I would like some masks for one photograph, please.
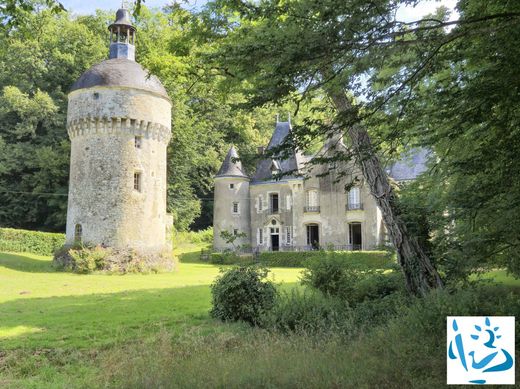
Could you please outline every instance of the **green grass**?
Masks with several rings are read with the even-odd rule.
[[[50,258],[29,254],[16,254],[0,253],[0,349],[29,348],[82,348],[103,347],[123,340],[154,333],[161,327],[174,331],[193,326],[215,326],[214,321],[209,317],[210,299],[210,285],[219,272],[218,266],[194,263],[179,263],[177,270],[171,273],[142,275],[138,274],[123,275],[107,275],[103,274],[81,275],[53,271]],[[273,269],[272,276],[276,282],[293,283],[297,281],[301,269]]]
[[[81,275],[53,271],[50,258],[31,254],[0,253],[0,388],[153,387],[191,387],[218,386],[222,387],[281,386],[287,387],[358,386],[386,387],[415,386],[396,370],[393,361],[402,357],[413,373],[415,357],[407,359],[399,353],[409,333],[405,331],[397,332],[403,325],[395,323],[396,335],[389,338],[384,330],[367,343],[361,339],[348,346],[331,338],[317,342],[305,337],[270,334],[241,324],[224,324],[210,318],[210,285],[218,274],[219,266],[201,263],[199,259],[201,244],[185,243],[174,252],[180,260],[177,270],[171,273],[140,275],[107,275],[103,274]],[[301,269],[294,268],[274,268],[271,276],[285,288],[295,288]],[[497,270],[484,275],[520,292],[520,281],[506,275],[504,271]],[[358,366],[373,364],[387,373],[370,372],[372,378],[360,377]],[[422,365],[417,366],[428,371],[443,368],[444,360],[432,366]]]

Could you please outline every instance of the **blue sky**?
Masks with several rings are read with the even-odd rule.
[[[121,6],[121,0],[62,0],[61,3],[69,10],[78,14],[87,14],[94,13],[95,9],[111,10],[115,10]],[[456,0],[423,0],[415,7],[404,7],[399,11],[398,16],[400,20],[410,21],[432,12],[441,5],[444,5],[451,9],[455,6]],[[145,3],[148,7],[159,7],[176,2],[174,0],[146,0]],[[197,8],[204,4],[207,0],[189,0],[186,8]]]

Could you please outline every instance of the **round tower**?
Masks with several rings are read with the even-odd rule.
[[[68,245],[80,241],[85,243],[117,248],[132,248],[145,253],[159,252],[170,246],[167,234],[172,224],[172,217],[166,213],[166,192],[167,188],[166,165],[166,148],[171,136],[171,102],[161,82],[135,62],[135,50],[136,30],[130,21],[130,15],[128,9],[118,9],[114,23],[109,26],[110,36],[110,59],[93,66],[76,81],[68,97],[67,129],[71,142],[70,176],[66,236]]]
[[[227,249],[235,249],[239,246],[250,245],[251,241],[250,220],[249,185],[250,178],[245,174],[237,152],[235,148],[231,146],[220,169],[215,177],[214,204],[214,249],[219,251]],[[226,242],[226,237],[221,235],[225,230],[228,234],[241,235],[232,242]],[[244,237],[240,236],[245,233]]]

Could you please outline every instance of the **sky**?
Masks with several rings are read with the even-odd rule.
[[[398,19],[405,21],[412,21],[432,12],[438,7],[443,5],[453,10],[457,0],[423,0],[415,7],[404,7],[398,11]],[[115,10],[121,6],[121,0],[60,0],[65,8],[77,14],[92,14],[96,9],[111,10]],[[172,0],[146,0],[145,5],[150,8],[155,7],[160,7],[175,2]],[[186,8],[196,8],[202,6],[207,0],[189,0]],[[456,13],[452,17],[456,17]],[[127,2],[132,4],[132,1]]]

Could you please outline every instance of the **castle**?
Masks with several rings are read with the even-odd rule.
[[[130,21],[130,15],[128,9],[118,9],[114,23],[109,26],[110,36],[110,54],[109,59],[95,65],[83,74],[74,84],[68,98],[67,130],[71,141],[71,154],[66,239],[68,245],[80,242],[122,249],[129,248],[148,254],[159,253],[169,247],[168,231],[172,225],[172,217],[166,212],[166,192],[167,188],[166,167],[166,149],[171,137],[171,102],[165,89],[158,79],[152,76],[135,61],[136,30]]]
[[[319,157],[332,157],[335,153],[348,151],[341,138],[330,138],[315,156],[309,157],[294,149],[282,158],[268,157],[263,150],[259,150],[261,155],[254,174],[248,175],[244,170],[234,147],[229,150],[215,178],[214,207],[214,250],[219,251],[240,247],[257,251],[301,251],[322,248],[331,248],[345,250],[371,250],[387,243],[386,229],[383,222],[381,213],[359,169],[351,162],[338,162],[323,164],[312,164],[311,159]],[[420,151],[404,158],[387,169],[388,175],[398,182],[412,180],[425,170],[426,152]],[[278,122],[266,150],[271,150],[281,145],[292,129],[290,122]],[[235,234],[234,241],[228,238]],[[344,176],[339,172],[348,172]]]

